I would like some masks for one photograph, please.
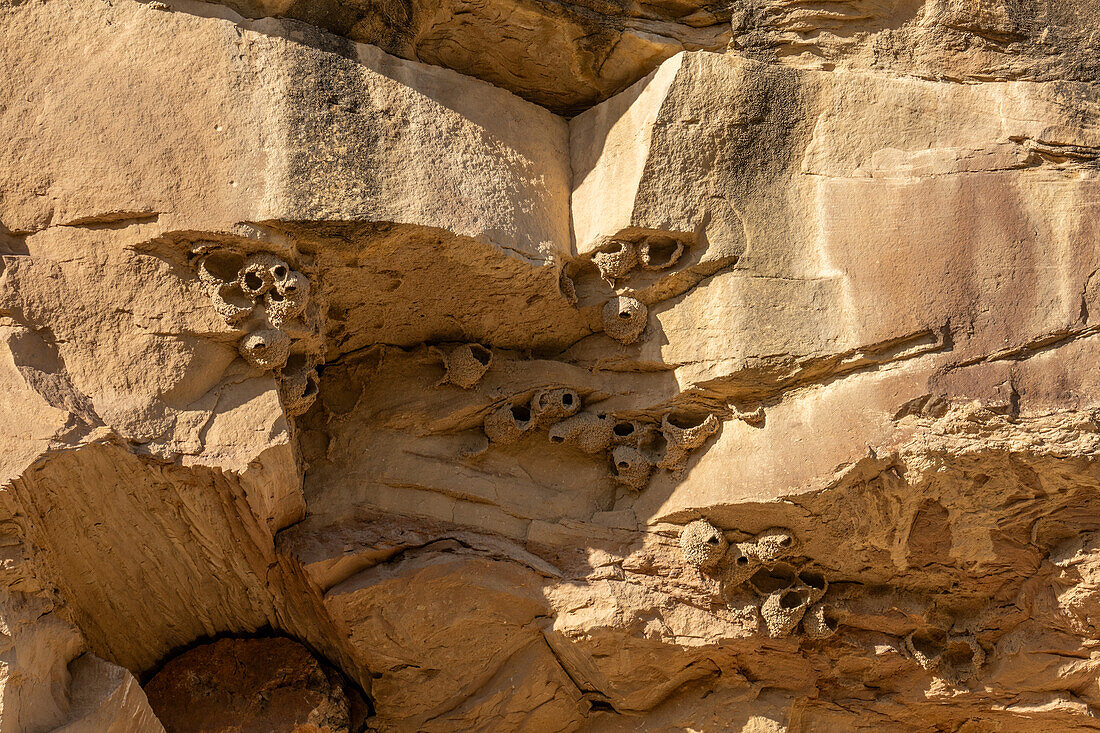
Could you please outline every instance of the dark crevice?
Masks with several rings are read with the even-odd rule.
[[[240,640],[248,640],[282,638],[290,640],[301,646],[320,662],[325,667],[339,673],[342,682],[348,690],[359,696],[366,707],[366,717],[373,717],[375,713],[374,703],[371,697],[357,684],[353,678],[308,642],[270,626],[265,626],[251,632],[233,632],[199,637],[185,644],[179,645],[170,650],[159,660],[144,671],[131,670],[143,688],[173,660],[193,650],[225,639]],[[367,730],[367,722],[363,721],[352,733],[361,733]]]

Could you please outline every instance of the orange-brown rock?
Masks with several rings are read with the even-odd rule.
[[[388,0],[381,2],[38,0],[0,6],[0,733],[321,728],[356,730],[355,689],[370,701],[369,731],[1016,731],[1095,730],[1100,692],[1100,64],[1097,0],[1017,1]]]
[[[150,705],[168,733],[221,733],[230,731],[276,733],[343,733],[358,729],[365,709],[356,692],[333,670],[325,666],[302,645],[288,639],[276,638],[224,639],[198,646],[170,659],[144,687]]]

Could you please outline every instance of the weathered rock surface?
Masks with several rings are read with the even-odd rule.
[[[328,669],[300,644],[285,638],[259,638],[255,639],[225,639],[193,648],[171,659],[145,686],[150,705],[169,732],[207,730],[250,730],[295,733],[334,733],[360,728],[365,707],[354,689],[334,670]]]
[[[318,730],[441,731],[1093,731],[1100,699],[1100,285],[1100,76],[1096,2],[412,2],[41,2],[0,4],[0,531],[0,731]]]
[[[731,39],[731,9],[727,3],[704,0],[661,0],[640,3],[626,0],[391,0],[364,3],[351,0],[305,2],[298,0],[232,0],[222,3],[250,18],[274,17],[302,20],[358,42],[373,44],[399,57],[454,69],[513,92],[526,99],[560,113],[576,113],[624,88],[666,59],[683,50],[722,51]]]

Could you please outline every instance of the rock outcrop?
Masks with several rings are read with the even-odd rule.
[[[145,685],[150,705],[168,730],[259,730],[290,733],[334,733],[341,730],[361,729],[367,708],[355,689],[337,672],[326,667],[301,645],[289,639],[288,638],[225,639],[195,647],[172,658]]]
[[[0,732],[244,730],[353,731],[1093,731],[1100,699],[1100,280],[1100,2],[1047,3],[532,0],[349,3],[41,0],[0,6],[0,507]]]

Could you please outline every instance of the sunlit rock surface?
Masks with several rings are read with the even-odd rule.
[[[0,438],[0,732],[321,731],[1013,731],[1094,730],[1100,697],[1100,281],[1100,3],[912,2],[267,2],[48,1],[0,4]]]

